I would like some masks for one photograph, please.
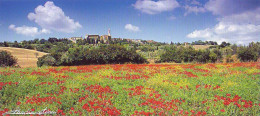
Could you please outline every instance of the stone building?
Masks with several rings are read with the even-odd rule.
[[[76,41],[81,39],[82,40],[84,38],[80,37],[72,37],[68,39],[75,43],[78,42]]]
[[[109,44],[109,40],[111,40],[111,36],[110,29],[108,29],[108,35],[101,35],[103,36],[95,35],[87,35],[86,34],[85,39],[90,40],[94,40],[96,44],[97,43],[101,43],[101,41],[104,43]]]

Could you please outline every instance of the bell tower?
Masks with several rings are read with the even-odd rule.
[[[108,36],[111,36],[110,29],[109,27],[108,32]]]

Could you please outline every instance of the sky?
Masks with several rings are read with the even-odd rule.
[[[64,38],[77,37],[85,37],[86,34],[93,34],[106,35],[109,28],[110,28],[112,37],[117,38],[124,38],[150,40],[154,40],[160,42],[190,42],[199,40],[208,41],[216,41],[220,43],[224,41],[237,44],[247,44],[251,42],[256,42],[260,40],[260,0],[54,0],[50,1],[46,0],[0,0],[0,41],[16,41],[31,40],[37,38],[41,39],[43,38],[47,39],[50,37]]]

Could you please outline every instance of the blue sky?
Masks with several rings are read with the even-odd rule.
[[[130,38],[135,39],[153,40],[161,42],[190,42],[198,40],[208,40],[220,42],[223,41],[240,44],[246,44],[252,41],[260,41],[260,0],[54,0],[50,1],[44,0],[0,0],[0,37],[1,41],[15,41],[30,40],[36,38],[43,38],[48,39],[49,37],[66,38],[78,36],[84,36],[87,34],[97,34],[102,35],[107,33],[108,28],[110,28],[112,37]]]

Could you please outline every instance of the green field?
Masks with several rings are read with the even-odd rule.
[[[130,64],[126,65],[93,65],[85,66],[63,67],[22,68],[0,68],[0,114],[8,114],[15,110],[23,111],[29,113],[36,113],[46,108],[50,111],[63,115],[249,115],[258,116],[260,113],[259,103],[260,63],[230,63],[228,64],[185,64],[163,65],[159,64],[151,65],[134,65]]]

